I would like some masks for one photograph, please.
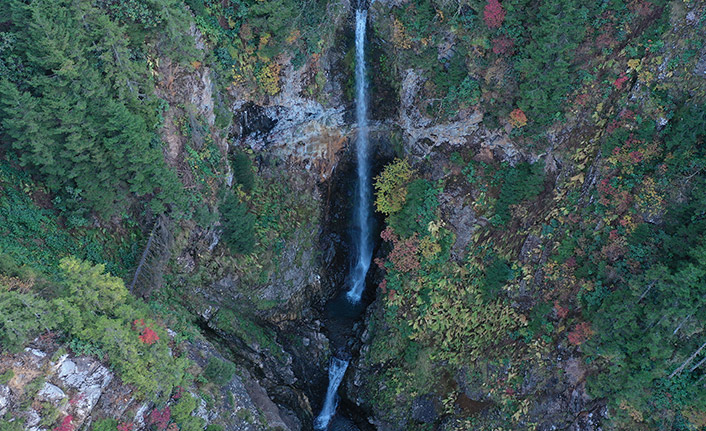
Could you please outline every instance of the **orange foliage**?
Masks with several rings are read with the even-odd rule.
[[[509,117],[510,124],[514,127],[522,127],[526,125],[528,120],[524,112],[519,108],[517,108],[510,113],[510,119]]]

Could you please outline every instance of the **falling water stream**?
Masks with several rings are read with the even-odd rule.
[[[356,196],[354,202],[354,227],[353,244],[355,248],[355,256],[349,279],[350,286],[346,294],[349,309],[358,309],[365,286],[365,281],[372,257],[371,216],[370,164],[368,146],[367,87],[365,72],[365,38],[367,15],[367,10],[359,7],[356,11],[356,32],[355,36],[356,58],[355,80],[356,84],[356,118],[358,126],[358,132],[356,141],[357,163],[357,173]],[[329,382],[322,410],[314,422],[314,429],[319,430],[327,430],[336,410],[338,399],[337,391],[343,379],[350,360],[333,357],[329,367]]]
[[[367,10],[359,8],[356,12],[356,34],[355,38],[356,50],[356,67],[355,71],[356,93],[356,118],[358,126],[358,132],[356,141],[357,161],[357,194],[355,203],[355,225],[357,229],[357,238],[353,238],[356,249],[356,260],[351,275],[351,285],[347,295],[349,300],[354,303],[360,302],[365,286],[366,275],[370,265],[372,254],[372,244],[370,220],[370,166],[368,144],[367,91],[365,57],[365,38],[367,15]]]
[[[323,407],[321,412],[315,421],[314,426],[315,430],[326,430],[336,410],[337,402],[337,389],[342,381],[349,361],[333,357],[329,369],[329,383]]]

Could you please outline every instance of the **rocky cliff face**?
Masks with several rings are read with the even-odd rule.
[[[36,340],[21,352],[13,355],[7,354],[0,357],[4,378],[0,388],[0,416],[7,413],[17,421],[23,421],[25,429],[35,431],[47,430],[59,417],[67,429],[91,429],[107,418],[126,429],[146,429],[154,426],[160,413],[169,407],[173,409],[181,397],[177,396],[159,404],[145,399],[130,386],[123,384],[104,362],[93,356],[80,356],[69,353],[50,337]],[[225,430],[238,430],[301,429],[301,424],[292,412],[281,409],[272,402],[267,392],[246,369],[240,367],[232,379],[213,391],[205,391],[194,388],[183,388],[184,393],[190,393],[196,400],[196,407],[191,414],[208,422],[222,424]],[[213,359],[224,360],[223,356],[208,341],[198,340],[187,344],[188,356],[194,362],[194,366],[203,369]]]
[[[323,303],[335,292],[338,274],[329,274],[344,239],[336,239],[326,234],[325,221],[331,218],[331,180],[355,130],[347,122],[338,67],[342,48],[338,46],[314,64],[306,63],[297,70],[288,62],[283,62],[280,93],[260,99],[234,84],[228,87],[228,94],[214,94],[209,69],[203,66],[190,71],[173,72],[178,78],[170,79],[173,70],[166,66],[161,92],[174,89],[165,123],[165,139],[169,144],[168,159],[184,166],[186,142],[194,139],[183,136],[172,119],[185,118],[191,112],[207,125],[205,132],[211,136],[224,155],[245,151],[252,156],[264,196],[252,198],[266,200],[272,211],[287,211],[292,226],[277,225],[272,249],[244,264],[224,255],[219,245],[218,226],[200,226],[185,222],[173,250],[183,288],[191,297],[185,305],[197,315],[209,336],[227,350],[251,377],[248,387],[255,386],[253,400],[272,405],[270,410],[282,412],[283,420],[267,419],[270,426],[286,429],[310,429],[326,384],[326,371],[330,350],[321,317]],[[228,129],[217,129],[213,100],[226,99],[233,119]],[[326,77],[325,96],[313,96],[305,91],[314,66]],[[228,186],[236,187],[230,172]],[[282,207],[272,201],[286,201]]]

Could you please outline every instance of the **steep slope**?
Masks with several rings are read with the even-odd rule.
[[[349,397],[367,409],[380,429],[689,429],[702,427],[701,344],[704,323],[693,319],[704,304],[701,221],[704,129],[703,5],[683,2],[612,4],[595,11],[571,2],[489,2],[477,5],[378,2],[373,6],[375,27],[384,42],[384,67],[397,72],[390,80],[399,83],[398,131],[403,141],[402,159],[387,167],[376,182],[378,209],[386,215],[387,228],[382,235],[388,250],[377,259],[381,272],[377,300],[369,314],[362,353],[347,384]],[[605,31],[618,22],[625,27],[615,40]],[[563,35],[568,23],[578,29],[575,35]],[[527,31],[516,32],[523,22]]]

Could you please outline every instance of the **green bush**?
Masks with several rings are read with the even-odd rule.
[[[496,299],[502,288],[512,275],[512,271],[505,260],[493,256],[492,259],[485,269],[485,275],[481,284],[481,290],[483,299],[487,301],[491,301]]]
[[[33,269],[25,265],[20,266],[16,262],[11,255],[0,252],[0,273],[9,277],[16,277],[22,279],[34,279],[39,275]]]
[[[196,416],[192,416],[192,412],[197,408],[199,400],[189,393],[184,393],[178,403],[171,408],[171,417],[180,427],[180,431],[201,431],[204,429],[205,423],[204,419]]]
[[[407,183],[411,178],[414,171],[406,160],[402,159],[397,159],[392,163],[386,165],[382,172],[375,178],[374,184],[376,197],[375,201],[375,205],[378,211],[387,215],[394,213],[400,210],[405,202],[407,191]]]
[[[501,224],[505,224],[510,220],[511,216],[509,206],[517,204],[525,200],[532,199],[538,196],[543,189],[544,177],[544,162],[540,161],[532,165],[525,163],[521,163],[513,168],[508,166],[503,168],[499,173],[501,180],[500,190],[498,198],[495,205],[495,213]]]
[[[7,384],[14,376],[14,372],[11,368],[5,372],[1,374],[0,375],[0,384]]]
[[[92,431],[116,431],[118,424],[117,420],[113,419],[100,419],[94,423],[92,427]]]
[[[256,241],[255,232],[255,225],[256,219],[255,215],[249,212],[247,205],[239,200],[235,195],[229,195],[225,202],[221,208],[221,222],[223,226],[222,239],[232,252],[238,254],[248,254],[254,251]]]
[[[100,264],[94,265],[88,262],[69,257],[61,260],[59,267],[63,275],[63,284],[66,290],[65,295],[72,304],[86,311],[104,313],[109,313],[126,300],[128,293],[122,280],[105,273],[105,266]]]
[[[6,416],[5,418],[1,418],[0,423],[0,431],[22,431],[26,428],[24,427],[25,419],[23,418],[11,417],[9,418]]]
[[[467,76],[461,83],[456,86],[451,88],[448,93],[441,102],[441,105],[444,115],[451,117],[456,114],[459,110],[464,109],[476,104],[480,101],[481,93],[479,82]]]
[[[209,360],[204,372],[205,377],[210,381],[218,385],[224,385],[230,382],[236,371],[236,366],[232,362],[221,360],[215,357],[209,358]]]
[[[429,223],[436,220],[436,210],[439,204],[437,196],[439,191],[433,187],[432,183],[425,179],[418,179],[411,182],[407,187],[407,192],[404,204],[398,212],[390,215],[388,220],[389,224],[397,234],[404,238],[412,236],[415,232],[425,236],[428,232],[427,228]]]
[[[249,193],[253,188],[255,180],[252,163],[249,156],[245,152],[238,151],[233,154],[231,158],[231,165],[235,181],[241,185],[244,191]]]
[[[78,258],[90,260],[95,263],[103,263],[113,275],[126,276],[126,268],[134,268],[138,250],[134,245],[137,236],[130,221],[122,225],[126,233],[119,238],[103,228],[94,227],[71,229],[62,226],[56,211],[40,207],[33,199],[37,192],[43,189],[43,185],[16,164],[16,159],[10,157],[8,161],[0,158],[0,250],[0,271],[6,275],[42,283],[43,276],[49,277],[57,272],[57,264],[61,258],[73,253]],[[60,213],[71,218],[71,213],[61,208],[62,199],[56,195],[52,202]]]
[[[56,322],[50,315],[51,306],[46,301],[32,294],[20,293],[16,291],[0,291],[0,350],[4,351],[17,352],[33,337],[43,330],[49,330],[55,328]]]

